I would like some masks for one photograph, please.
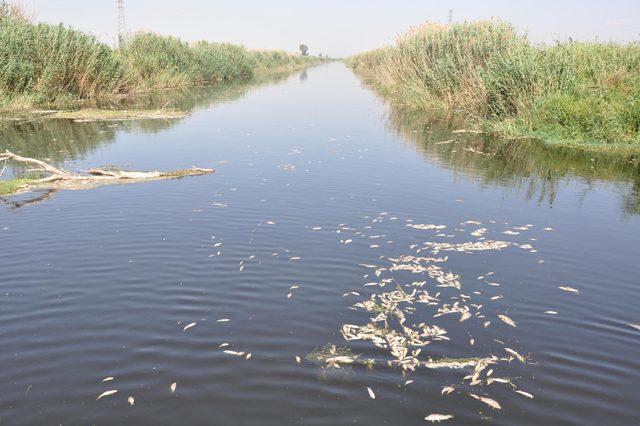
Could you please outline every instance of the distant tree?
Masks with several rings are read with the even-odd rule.
[[[302,43],[299,47],[299,48],[301,52],[302,56],[308,56],[308,49],[309,49],[307,45],[303,44]]]

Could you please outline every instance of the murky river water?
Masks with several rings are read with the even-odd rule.
[[[461,126],[409,115],[387,106],[342,65],[330,63],[270,84],[191,90],[175,102],[193,113],[184,120],[109,123],[35,122],[4,124],[0,146],[75,169],[112,163],[138,170],[214,166],[215,175],[178,180],[13,197],[0,211],[0,424],[7,424],[421,425],[429,414],[454,415],[448,424],[638,424],[640,420],[640,331],[629,324],[640,324],[640,175],[636,164],[612,164],[605,160],[545,149],[530,142],[508,147],[464,133],[451,133]],[[436,369],[419,366],[412,373],[384,363],[396,357],[366,340],[344,341],[342,325],[364,326],[382,311],[353,308],[354,303],[398,290],[417,299],[401,303],[409,328],[424,323],[446,329],[449,340],[432,340],[417,356],[418,361],[497,356],[475,385],[469,382],[474,369]],[[348,348],[359,360],[376,359],[373,369],[358,363],[337,368],[307,359],[314,350],[335,343],[339,356]],[[501,411],[473,397],[469,393],[500,403]],[[401,331],[395,317],[387,326]],[[447,385],[455,389],[447,395],[440,395]],[[505,347],[526,358],[524,364]],[[101,393],[119,391],[96,400]]]

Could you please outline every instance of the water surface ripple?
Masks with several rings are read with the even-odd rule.
[[[451,132],[455,124],[420,119],[384,104],[342,64],[329,64],[269,85],[208,89],[181,99],[193,114],[182,121],[129,123],[70,123],[16,124],[3,128],[2,146],[77,169],[106,164],[124,165],[133,169],[165,169],[215,166],[217,174],[195,178],[56,193],[38,203],[20,205],[26,196],[6,201],[0,216],[0,424],[374,425],[421,425],[429,413],[453,414],[452,424],[639,424],[640,332],[628,324],[640,324],[640,230],[638,169],[595,164],[588,159],[554,156],[538,147],[494,148],[493,142]],[[510,363],[500,371],[536,398],[528,399],[501,384],[473,390],[461,380],[468,372],[420,369],[404,377],[400,369],[387,367],[324,369],[304,357],[329,343],[345,346],[340,326],[365,322],[368,315],[349,308],[380,289],[364,287],[373,273],[361,264],[383,265],[386,258],[416,253],[410,247],[430,241],[458,243],[475,240],[469,232],[485,226],[486,238],[533,245],[534,253],[517,247],[488,252],[450,253],[445,268],[459,274],[463,293],[474,296],[493,325],[485,329],[476,317],[460,324],[458,316],[421,317],[448,330],[452,341],[432,343],[423,350],[429,356],[484,356],[500,347],[495,339],[527,356],[527,366]],[[385,352],[360,341],[348,345],[364,357],[384,358]],[[468,396],[469,391],[491,396],[502,404],[500,412]],[[411,223],[446,225],[443,236],[407,227]],[[509,327],[495,317],[505,312],[517,322],[517,328]],[[252,353],[250,360],[224,353],[223,349]],[[452,384],[461,390],[441,397],[442,386]],[[96,401],[98,395],[113,388],[119,392]],[[580,290],[578,295],[558,289],[566,285]],[[469,146],[484,150],[492,156],[468,151]],[[530,224],[519,234],[502,233]],[[376,400],[369,398],[367,386],[375,390]],[[493,271],[490,281],[476,278]],[[482,226],[460,225],[472,219]]]

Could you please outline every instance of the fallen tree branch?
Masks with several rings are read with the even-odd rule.
[[[116,183],[130,183],[153,180],[168,179],[176,179],[188,176],[196,176],[214,173],[214,169],[199,168],[195,167],[188,169],[165,172],[155,171],[149,172],[116,170],[96,168],[88,170],[86,174],[79,174],[60,169],[40,160],[17,155],[9,151],[0,154],[0,162],[9,161],[38,166],[30,171],[38,171],[50,174],[42,179],[35,179],[21,186],[15,193],[19,193],[41,188],[56,189],[86,189],[100,185]]]
[[[51,173],[51,174],[66,178],[71,178],[72,175],[68,172],[54,167],[43,161],[31,158],[26,157],[22,157],[18,155],[14,154],[9,151],[4,151],[6,152],[0,155],[0,161],[12,161],[30,164],[35,164],[41,168],[35,170],[39,170]]]

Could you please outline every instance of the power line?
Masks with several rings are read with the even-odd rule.
[[[127,37],[127,28],[125,16],[124,0],[117,0],[118,20],[118,39],[119,47],[122,48],[125,46]]]

